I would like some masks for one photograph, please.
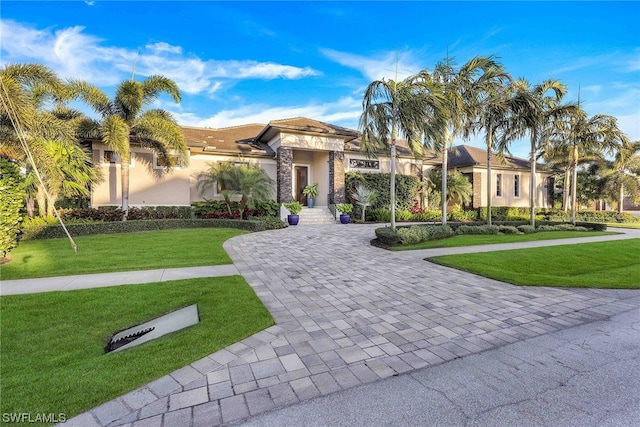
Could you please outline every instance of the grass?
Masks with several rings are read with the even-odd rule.
[[[222,243],[229,238],[246,232],[236,229],[215,228],[207,229],[187,229],[86,236],[75,237],[78,248],[77,254],[72,250],[68,239],[57,239],[35,240],[22,242],[10,253],[12,261],[0,266],[2,280],[124,271],[209,265],[232,264],[231,260],[222,247]]]
[[[130,286],[0,297],[2,308],[0,367],[1,390],[0,413],[64,413],[69,418],[117,397],[274,324],[273,320],[250,286],[239,276],[186,280]],[[112,333],[194,303],[198,303],[201,322],[195,326],[118,353],[104,354],[103,349]]]
[[[443,256],[427,258],[432,262],[470,272],[483,276],[518,285],[599,288],[622,289],[640,289],[640,238],[615,241],[546,247],[493,252]]]
[[[633,223],[607,223],[607,227],[616,228],[617,228],[640,229],[640,222],[637,222]]]
[[[421,249],[442,248],[480,245],[536,241],[583,237],[590,237],[617,234],[616,232],[595,232],[573,231],[548,231],[528,234],[500,235],[459,235],[443,239],[428,241],[415,244],[394,246],[388,249],[397,251]]]

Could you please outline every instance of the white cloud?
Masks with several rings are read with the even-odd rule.
[[[181,125],[218,128],[254,123],[260,123],[265,124],[273,120],[297,117],[304,117],[356,129],[361,112],[361,101],[350,97],[346,97],[332,103],[289,106],[270,106],[254,104],[231,110],[223,110],[209,117],[199,117],[191,113],[173,113]]]
[[[157,42],[150,44],[139,50],[105,46],[102,40],[84,33],[84,27],[79,26],[60,29],[55,31],[50,28],[40,30],[31,28],[11,20],[0,20],[2,62],[35,62],[47,65],[63,77],[71,77],[86,80],[99,86],[116,84],[131,73],[135,62],[137,75],[146,76],[157,74],[162,74],[174,80],[185,93],[195,94],[204,92],[211,95],[221,88],[222,82],[235,81],[242,79],[298,79],[320,74],[309,67],[299,67],[269,62],[264,63],[251,60],[235,60],[223,61],[203,59],[192,55],[184,54],[182,47],[171,45],[165,42]]]
[[[410,52],[387,52],[379,54],[375,57],[370,57],[337,51],[332,49],[324,48],[320,52],[331,60],[344,66],[358,70],[369,80],[378,80],[385,78],[395,80],[402,80],[410,75],[417,73],[423,68],[412,57]]]

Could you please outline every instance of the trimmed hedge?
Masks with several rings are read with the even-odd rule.
[[[428,241],[441,239],[450,237],[456,234],[451,227],[444,225],[430,225],[424,226],[420,225],[416,225],[405,228],[400,228],[397,230],[397,234],[402,244],[413,244]]]
[[[227,219],[184,219],[142,220],[78,224],[71,224],[65,225],[72,236],[125,233],[131,232],[189,228],[235,228],[253,232],[284,228],[287,224],[276,218],[266,218],[264,219],[243,220]],[[61,225],[49,225],[47,226],[38,226],[24,227],[21,240],[45,239],[67,237]]]
[[[192,218],[192,208],[189,206],[146,206],[141,208],[135,207],[130,207],[128,214],[128,220],[143,220],[166,219],[188,219]],[[73,220],[112,221],[122,221],[123,213],[119,207],[101,207],[99,208],[92,208],[64,210],[59,213],[64,220]]]
[[[594,223],[594,222],[605,223],[613,223],[640,222],[640,218],[637,218],[628,213],[620,213],[613,211],[578,211],[576,214],[576,221]],[[550,221],[561,222],[566,222],[570,221],[570,212],[554,211],[545,215],[546,219]]]
[[[400,239],[397,233],[393,231],[390,227],[383,227],[381,228],[376,228],[375,232],[377,239],[383,244],[391,246],[400,244]]]

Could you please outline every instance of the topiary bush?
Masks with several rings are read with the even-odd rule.
[[[24,204],[25,193],[24,180],[17,165],[7,159],[0,158],[0,258],[6,257],[10,250],[16,247],[20,234],[23,217],[21,214],[21,210]]]

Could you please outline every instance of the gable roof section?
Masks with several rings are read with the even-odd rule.
[[[347,141],[358,137],[358,131],[334,125],[303,117],[287,118],[289,119],[272,120],[256,137],[257,142],[264,139],[268,139],[275,133],[282,131],[289,131],[313,134],[341,136]]]
[[[273,151],[265,144],[255,143],[255,136],[266,127],[262,124],[248,124],[244,125],[222,128],[201,128],[182,126],[182,130],[185,137],[187,146],[194,151],[214,152],[238,154],[272,155]]]
[[[487,154],[485,149],[466,145],[460,145],[449,149],[448,158],[448,168],[458,168],[474,166],[487,167]],[[530,163],[528,159],[505,155],[502,161],[495,153],[491,153],[491,161],[492,167],[496,169],[504,169],[521,170],[530,171]],[[548,170],[545,165],[539,164],[537,166],[540,171]]]

